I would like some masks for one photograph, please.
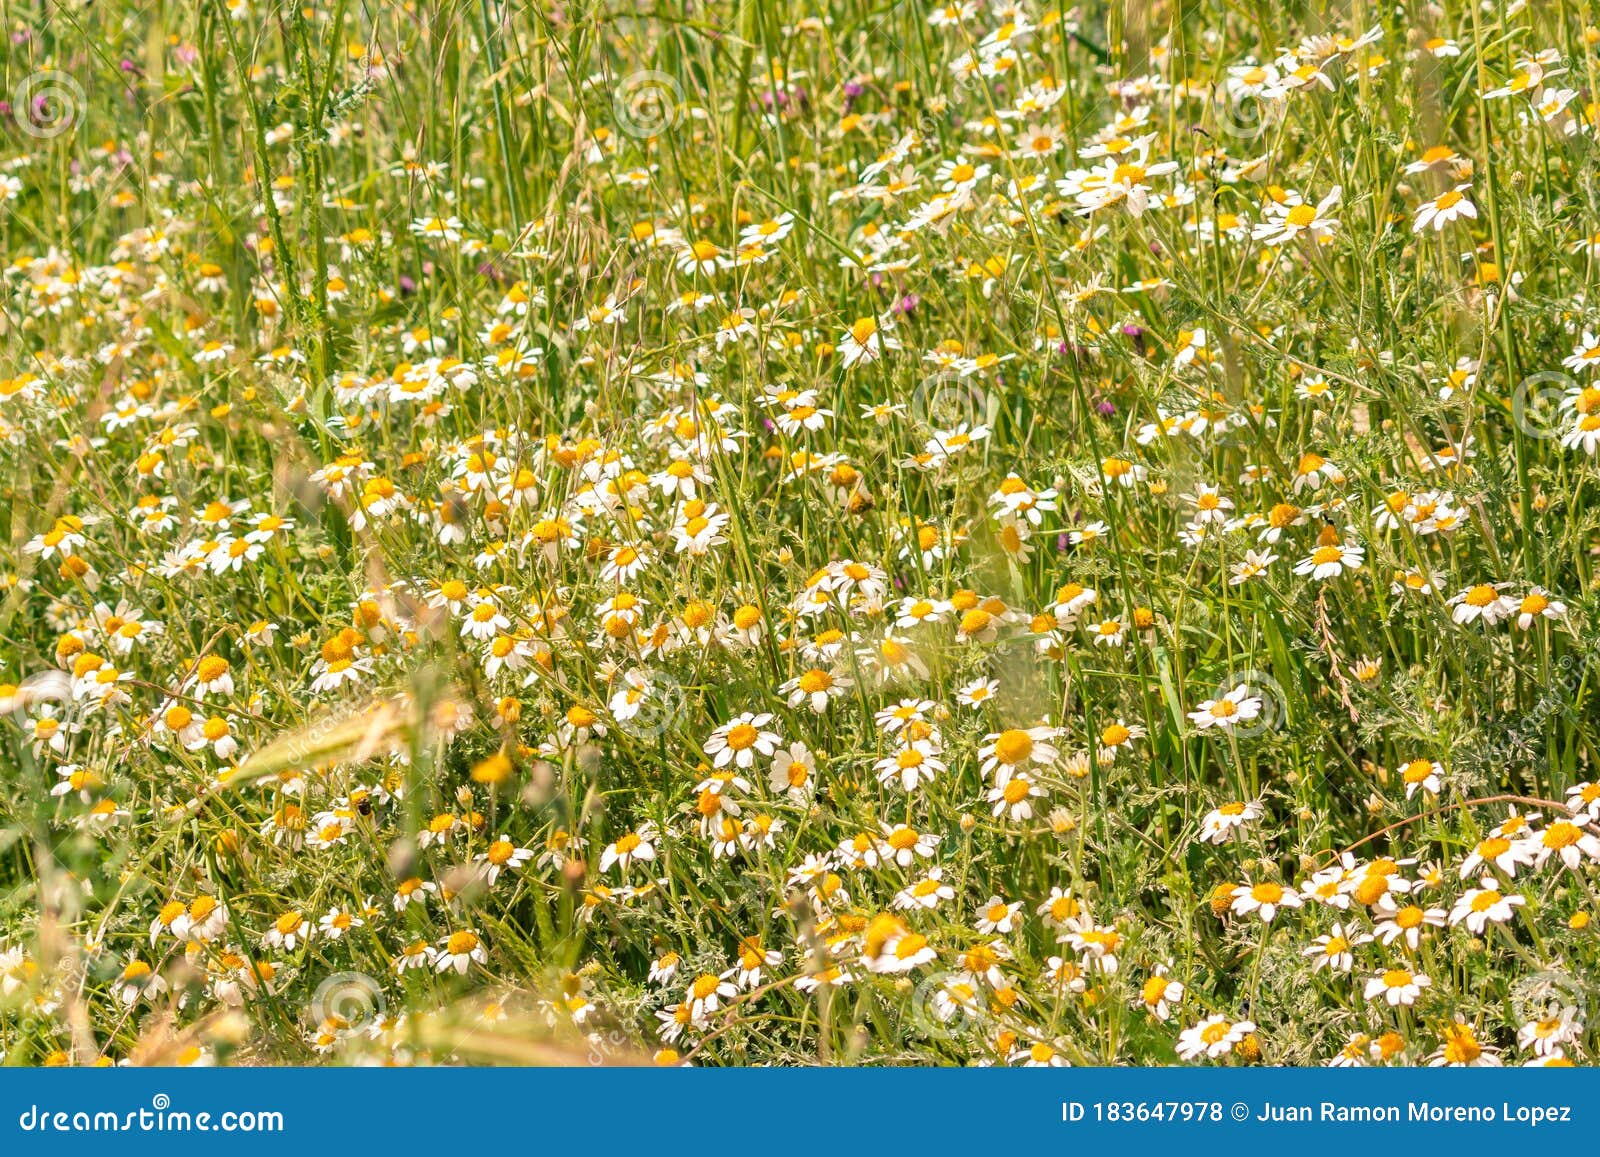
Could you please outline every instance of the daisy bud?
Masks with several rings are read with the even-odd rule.
[[[1213,914],[1219,918],[1223,918],[1231,908],[1233,902],[1236,885],[1232,883],[1222,883],[1215,887],[1210,897],[1209,903]]]

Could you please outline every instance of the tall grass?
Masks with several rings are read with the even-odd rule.
[[[746,3],[661,12],[627,4],[15,6],[6,47],[0,449],[8,490],[1,638],[0,1046],[13,1063],[356,1061],[803,1063],[1585,1063],[1593,1057],[1596,753],[1594,329],[1597,32],[1583,5],[973,4]]]

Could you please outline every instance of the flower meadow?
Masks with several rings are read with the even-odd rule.
[[[1588,1065],[1600,1047],[1600,469],[1600,13],[1576,0],[1326,4],[778,1],[644,6],[629,1],[9,6],[0,123],[0,523],[0,1048],[7,1064]]]

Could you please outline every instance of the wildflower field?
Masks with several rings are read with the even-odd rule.
[[[7,1064],[364,1064],[1569,1065],[1600,1050],[1600,301],[1600,9],[1577,0],[1366,3],[833,0],[142,4],[8,4],[0,99],[0,1048]]]

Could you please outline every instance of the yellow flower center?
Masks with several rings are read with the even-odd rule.
[[[1025,730],[1011,729],[1001,733],[995,743],[994,754],[999,761],[1008,765],[1016,765],[1028,759],[1033,752],[1034,741]]]
[[[832,676],[826,671],[813,668],[799,677],[798,684],[799,689],[809,695],[829,690],[835,684]]]

